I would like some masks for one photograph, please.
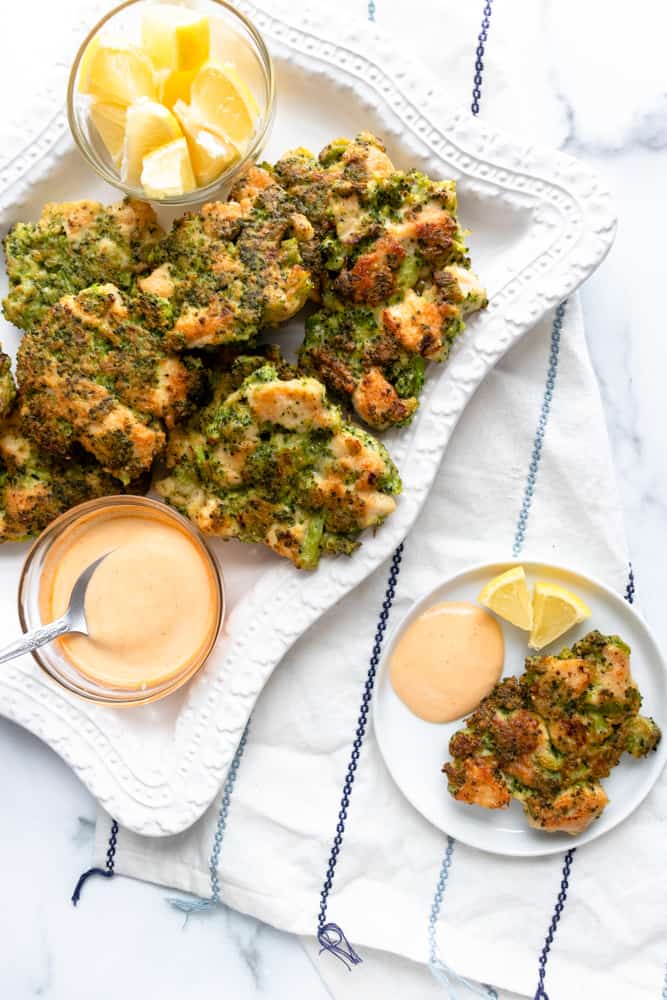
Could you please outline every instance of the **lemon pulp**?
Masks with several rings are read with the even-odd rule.
[[[576,594],[559,585],[545,582],[537,582],[534,589],[533,610],[533,625],[529,639],[529,645],[532,649],[539,650],[549,644],[586,619],[591,616],[591,610]]]
[[[496,576],[483,588],[478,597],[478,602],[512,624],[527,631],[531,630],[533,623],[533,611],[524,568],[519,565]]]

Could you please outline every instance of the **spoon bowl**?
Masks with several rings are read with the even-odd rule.
[[[107,552],[88,566],[77,579],[72,590],[69,604],[64,614],[54,621],[26,633],[19,639],[0,650],[0,664],[25,653],[30,652],[66,634],[73,633],[88,635],[88,626],[85,613],[85,599],[88,586],[95,570],[112,552]]]

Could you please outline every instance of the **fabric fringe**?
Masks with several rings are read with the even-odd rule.
[[[491,987],[483,984],[479,985],[459,975],[455,971],[438,959],[429,963],[429,968],[433,976],[447,991],[447,1000],[461,1000],[455,987],[460,986],[469,991],[488,1000],[497,1000],[497,992]]]
[[[198,912],[207,911],[217,904],[213,899],[206,899],[175,897],[167,897],[166,902],[175,909],[188,915]]]
[[[75,906],[77,905],[80,899],[82,889],[86,881],[92,876],[101,876],[107,879],[113,877],[115,871],[96,867],[88,870],[82,874],[78,880],[71,898],[71,902]]]
[[[333,923],[329,923],[318,929],[317,940],[321,946],[319,954],[326,952],[331,953],[343,963],[350,972],[351,966],[361,964],[363,960],[350,943],[341,928]]]

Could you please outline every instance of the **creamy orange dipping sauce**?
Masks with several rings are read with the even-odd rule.
[[[60,535],[45,557],[40,584],[40,611],[43,623],[59,617],[68,606],[72,589],[81,572],[104,553],[113,550],[94,572],[87,589],[85,607],[90,636],[70,635],[59,640],[64,655],[84,676],[105,687],[137,690],[161,685],[198,666],[212,643],[219,627],[221,598],[217,579],[204,545],[167,515],[142,507],[102,508],[75,522]]]
[[[443,602],[430,608],[413,621],[400,638],[390,662],[390,678],[396,694],[414,714],[426,721],[437,723],[450,722],[474,710],[482,699],[489,694],[501,676],[504,660],[504,641],[500,624],[482,608],[467,602]]]

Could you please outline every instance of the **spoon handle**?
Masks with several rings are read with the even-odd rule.
[[[71,623],[66,616],[23,635],[21,638],[0,650],[0,663],[10,660],[22,654],[38,648],[72,630]]]

